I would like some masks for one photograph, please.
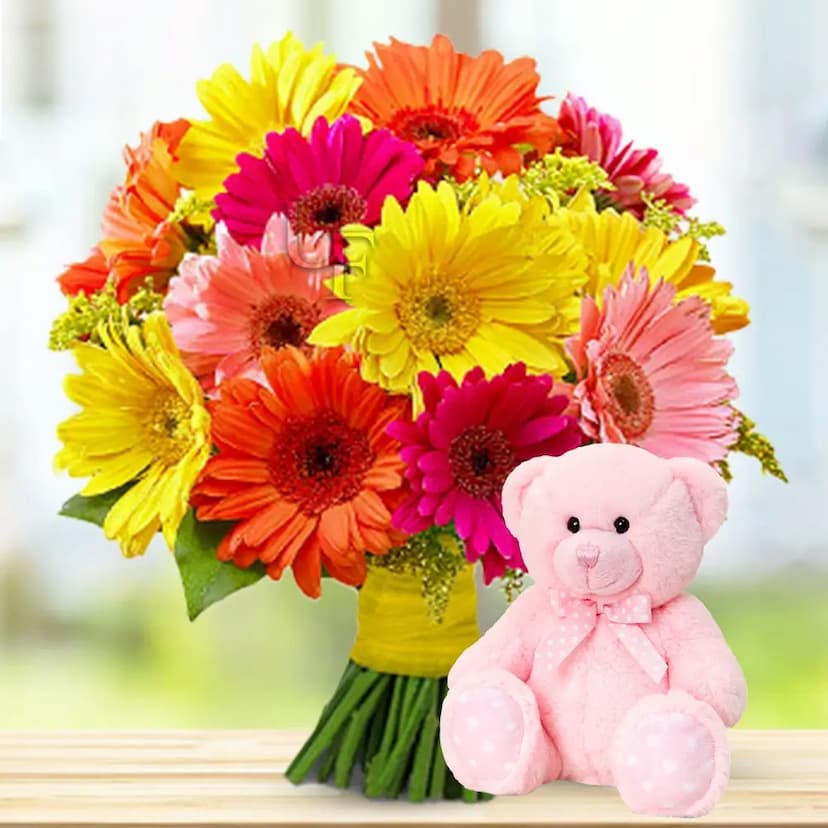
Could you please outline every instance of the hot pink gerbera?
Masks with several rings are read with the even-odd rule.
[[[589,106],[583,98],[569,94],[562,102],[558,118],[560,127],[570,136],[565,150],[574,155],[584,155],[603,168],[616,189],[602,194],[609,202],[620,209],[627,210],[642,218],[645,210],[642,193],[664,200],[682,214],[696,202],[686,185],[677,182],[669,175],[661,171],[661,160],[656,149],[634,149],[631,142],[622,145],[622,128],[618,120]]]
[[[600,441],[635,444],[663,457],[688,456],[711,462],[724,459],[736,438],[736,423],[732,407],[726,404],[738,396],[737,384],[725,369],[733,348],[727,340],[712,335],[708,305],[696,296],[674,303],[675,286],[661,280],[652,285],[643,267],[637,279],[629,268],[617,287],[607,287],[601,311],[591,297],[583,298],[581,332],[566,343],[580,380],[574,395],[581,405],[582,426],[589,437]]]
[[[332,275],[329,240],[323,236],[298,237],[293,234],[285,217],[275,213],[268,221],[261,242],[261,250],[241,246],[232,239],[223,224],[216,225],[218,255],[187,255],[181,263],[178,276],[172,279],[164,304],[175,341],[187,365],[201,380],[206,389],[211,390],[225,378],[241,375],[262,380],[259,357],[264,346],[279,348],[288,345],[301,347],[316,324],[344,307],[323,284],[323,279]]]
[[[333,261],[342,262],[342,240],[339,230],[345,224],[356,222],[371,226],[379,222],[382,202],[391,195],[404,206],[411,194],[415,180],[422,172],[423,162],[415,146],[394,136],[386,129],[377,130],[364,135],[359,121],[351,116],[344,116],[329,124],[322,116],[316,121],[308,139],[292,128],[267,134],[264,158],[246,154],[238,155],[239,171],[225,179],[223,192],[216,196],[216,217],[225,221],[232,236],[240,243],[258,246],[267,220],[275,211],[288,215],[294,233],[311,234],[322,231],[331,235]]]
[[[504,572],[505,567],[524,568],[518,544],[506,528],[502,517],[501,490],[506,477],[520,462],[539,455],[559,455],[582,444],[582,434],[575,418],[563,414],[570,401],[568,395],[553,393],[553,379],[548,376],[528,376],[523,363],[508,366],[504,373],[487,380],[479,367],[468,372],[460,385],[446,372],[419,375],[425,409],[414,422],[398,420],[389,426],[388,433],[401,442],[409,495],[392,516],[392,525],[410,533],[453,521],[458,534],[466,543],[466,554],[470,561],[482,560],[486,583]]]

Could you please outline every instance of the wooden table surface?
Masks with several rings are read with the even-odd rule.
[[[642,818],[629,812],[612,789],[555,782],[524,797],[501,797],[486,803],[443,802],[422,804],[367,801],[357,793],[311,783],[296,788],[281,775],[305,734],[298,731],[250,731],[0,732],[0,826],[202,826],[329,825],[528,826],[557,824],[579,826],[682,824],[674,820]],[[729,790],[714,812],[698,823],[717,826],[798,825],[828,825],[828,731],[736,731],[732,731],[733,771]]]

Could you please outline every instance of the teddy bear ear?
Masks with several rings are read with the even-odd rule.
[[[668,460],[675,478],[684,482],[689,491],[693,505],[702,528],[705,544],[713,537],[724,522],[727,512],[728,499],[726,482],[711,466],[697,459],[680,457]]]
[[[518,538],[525,497],[534,481],[541,477],[555,461],[554,457],[543,456],[533,458],[518,465],[509,475],[504,484],[502,492],[502,508],[505,523],[511,534]]]

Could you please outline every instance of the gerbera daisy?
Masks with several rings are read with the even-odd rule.
[[[58,426],[58,436],[64,444],[55,461],[57,468],[66,469],[71,476],[92,478],[81,493],[91,497],[135,481],[111,508],[103,525],[106,538],[118,540],[124,556],[142,555],[159,527],[172,550],[178,529],[186,510],[191,487],[210,455],[210,422],[199,385],[181,361],[163,313],[157,312],[147,317],[142,326],[130,324],[125,316],[100,327],[101,345],[81,342],[72,349],[82,373],[65,379],[66,395],[84,409]]]
[[[583,436],[575,418],[564,414],[569,404],[569,395],[555,393],[551,376],[528,376],[524,364],[510,365],[504,373],[487,380],[479,367],[468,372],[460,384],[445,371],[435,376],[423,373],[419,377],[425,408],[415,421],[399,420],[392,423],[387,431],[401,442],[409,494],[392,517],[394,525],[411,534],[435,525],[445,525],[452,521],[465,544],[468,560],[482,560],[486,583],[503,574],[505,567],[524,568],[517,542],[506,528],[502,517],[501,492],[506,477],[519,463],[538,455],[559,455],[582,444]]]
[[[364,356],[361,365],[363,377],[393,391],[417,394],[416,376],[422,371],[437,373],[442,367],[458,380],[477,364],[492,376],[517,359],[526,363],[532,371],[564,375],[568,369],[562,346],[563,337],[577,330],[578,301],[574,293],[583,280],[583,256],[563,223],[554,217],[536,221],[516,203],[503,203],[494,194],[468,210],[460,211],[454,190],[443,181],[435,189],[421,181],[405,212],[392,198],[384,203],[381,224],[372,230],[357,225],[342,231],[349,244],[345,254],[357,276],[332,283],[334,291],[354,307],[321,323],[310,336],[311,343],[322,345],[348,344]]]
[[[623,143],[621,124],[618,120],[589,106],[583,98],[569,94],[562,102],[558,118],[559,125],[567,134],[565,146],[570,154],[582,155],[599,164],[606,172],[616,189],[600,193],[603,199],[642,218],[646,207],[641,194],[664,200],[682,214],[696,202],[686,185],[678,183],[669,175],[661,171],[661,160],[656,149],[635,149],[631,142]]]
[[[157,122],[149,132],[142,134],[138,147],[125,147],[124,154],[127,172],[124,184],[113,191],[104,215],[102,226],[103,238],[99,246],[107,260],[112,276],[116,283],[119,300],[124,302],[148,277],[152,277],[154,289],[162,293],[185,253],[194,246],[194,240],[189,238],[185,227],[168,219],[180,194],[180,186],[171,173],[181,139],[188,129],[188,122],[182,119],[172,123]]]
[[[74,296],[81,292],[89,296],[104,287],[109,275],[109,266],[106,258],[99,247],[95,247],[84,261],[71,264],[57,279],[63,293],[68,296]]]
[[[729,402],[738,396],[737,384],[725,369],[733,348],[729,342],[712,334],[707,306],[697,297],[689,297],[675,303],[675,286],[660,279],[653,285],[643,269],[636,278],[631,267],[616,287],[606,288],[602,310],[591,297],[584,298],[581,331],[567,342],[579,380],[575,395],[581,406],[582,426],[589,437],[600,441],[636,444],[662,457],[691,456],[710,463],[724,459],[736,439],[737,419]]]
[[[749,325],[749,305],[745,300],[731,295],[732,283],[715,280],[716,272],[712,267],[698,262],[699,244],[688,236],[673,242],[660,230],[654,227],[645,227],[630,214],[608,209],[598,212],[590,195],[582,192],[570,204],[564,214],[572,230],[582,245],[588,261],[588,280],[584,291],[599,302],[607,286],[617,285],[630,264],[637,271],[643,268],[649,273],[651,280],[663,279],[676,287],[676,301],[696,295],[709,304],[714,332],[720,335]]]
[[[475,58],[455,51],[451,41],[443,35],[436,35],[430,46],[415,46],[392,38],[389,46],[374,43],[376,54],[366,53],[369,69],[358,71],[363,81],[348,110],[369,120],[377,127],[386,127],[401,138],[416,144],[426,162],[426,172],[434,177],[449,173],[460,180],[470,177],[478,164],[488,172],[499,170],[506,174],[519,170],[522,164],[522,151],[529,147],[542,153],[548,151],[559,134],[556,120],[541,111],[540,105],[546,98],[537,96],[538,77],[534,60],[524,57],[506,64],[500,52],[488,49]]]
[[[201,197],[210,198],[219,190],[224,179],[237,169],[236,156],[241,152],[261,154],[266,134],[293,126],[306,136],[320,115],[332,120],[341,115],[359,85],[359,80],[352,68],[339,69],[333,56],[324,54],[321,42],[308,51],[293,34],[289,34],[264,50],[257,44],[253,48],[251,59],[251,80],[245,80],[233,66],[226,64],[217,69],[211,79],[198,82],[198,97],[211,119],[192,121],[190,130],[182,143],[177,174],[181,183]]]
[[[323,285],[322,278],[330,273],[328,239],[320,236],[296,238],[284,216],[275,213],[267,224],[260,251],[238,245],[221,223],[216,227],[217,256],[189,255],[182,261],[178,276],[172,280],[164,305],[175,340],[191,370],[199,376],[208,390],[226,378],[242,375],[264,381],[259,359],[264,347],[302,346],[316,323],[345,306]]]
[[[218,557],[248,568],[257,559],[266,565],[269,576],[277,580],[289,566],[298,585],[308,596],[317,597],[321,592],[320,575],[322,565],[334,577],[350,586],[362,583],[366,572],[365,553],[383,554],[402,538],[390,528],[391,512],[399,501],[403,465],[397,443],[384,432],[390,420],[409,417],[407,400],[391,396],[360,378],[354,356],[335,349],[315,352],[308,356],[294,347],[264,352],[262,363],[269,388],[242,377],[222,383],[220,400],[212,402],[213,438],[219,452],[208,462],[191,498],[200,520],[238,520],[219,546]]]
[[[292,229],[297,234],[327,233],[332,236],[334,261],[342,262],[342,238],[338,230],[345,224],[358,222],[371,227],[379,221],[382,203],[388,195],[405,204],[411,194],[414,181],[422,172],[423,163],[414,146],[393,136],[385,129],[364,135],[358,119],[345,115],[330,124],[323,118],[318,118],[307,140],[294,128],[267,135],[264,157],[242,154],[237,159],[240,170],[226,179],[223,192],[216,196],[216,218],[224,221],[233,237],[240,243],[258,246],[268,219],[275,211],[289,216]]]

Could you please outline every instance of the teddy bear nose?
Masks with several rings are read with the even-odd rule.
[[[593,567],[597,562],[600,553],[600,549],[597,545],[590,543],[585,543],[580,545],[576,549],[576,558],[581,565],[587,568]]]

